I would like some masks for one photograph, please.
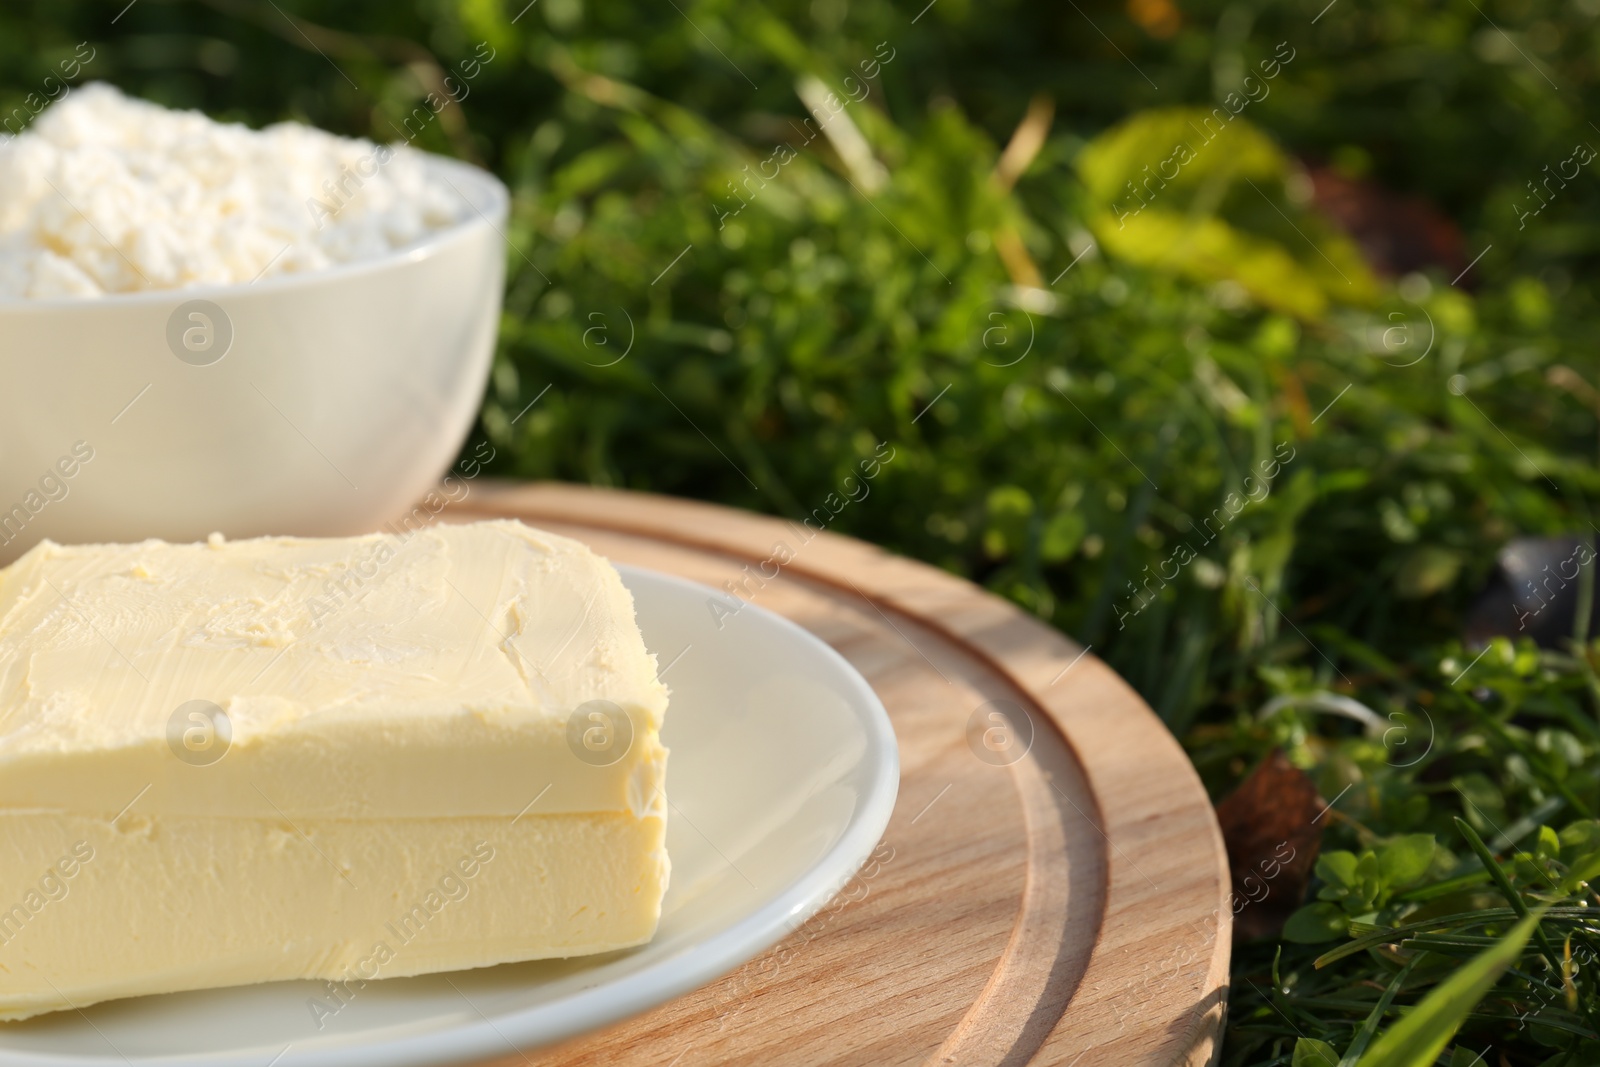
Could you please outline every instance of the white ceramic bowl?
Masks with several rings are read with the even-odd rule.
[[[266,277],[253,283],[64,300],[0,300],[0,562],[8,561],[45,536],[63,542],[200,539],[217,530],[233,538],[263,534],[338,535],[369,531],[410,509],[454,461],[482,400],[496,337],[502,296],[508,191],[493,175],[454,160],[429,158],[472,207],[465,220],[394,253],[317,272]]]

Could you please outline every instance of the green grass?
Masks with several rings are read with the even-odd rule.
[[[0,101],[13,108],[83,39],[98,49],[84,72],[154,99],[256,122],[296,116],[340,132],[392,139],[433,78],[486,54],[467,98],[424,126],[415,143],[490,164],[515,192],[503,337],[477,437],[494,443],[501,476],[560,478],[694,496],[797,518],[825,509],[829,525],[969,576],[1092,645],[1159,711],[1218,797],[1278,746],[1337,803],[1297,939],[1239,946],[1224,1062],[1472,1063],[1579,1065],[1600,1062],[1592,877],[1600,874],[1600,690],[1588,633],[1553,651],[1501,640],[1483,654],[1462,644],[1463,615],[1510,536],[1590,530],[1597,447],[1597,180],[1587,163],[1532,217],[1529,185],[1599,138],[1593,3],[1446,4],[1193,3],[1173,38],[1152,38],[1118,6],[942,0],[913,21],[921,4],[704,0],[683,8],[543,0],[514,23],[520,2],[281,3],[312,24],[297,29],[267,3],[144,1],[111,28],[99,4],[15,4],[0,16]],[[1461,229],[1458,262],[1383,279],[1306,203],[1303,160],[1431,202]],[[1126,182],[1145,178],[1252,71],[1256,97],[1131,216]],[[1038,95],[1055,103],[1049,134],[1012,189],[993,177],[1002,148]],[[799,96],[808,77],[852,100],[820,135]],[[863,498],[840,505],[855,473],[887,444],[894,453]],[[1381,724],[1373,731],[1325,710],[1332,696],[1360,702]],[[848,122],[871,157],[846,163],[834,136]],[[1441,1015],[1434,990],[1470,1013]]]

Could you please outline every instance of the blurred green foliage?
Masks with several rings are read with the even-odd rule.
[[[800,518],[887,440],[897,457],[833,526],[970,576],[1089,643],[1142,692],[1185,743],[1212,791],[1223,793],[1269,748],[1282,745],[1338,804],[1312,897],[1283,942],[1239,947],[1225,1062],[1283,1064],[1358,1049],[1516,920],[1498,885],[1549,910],[1536,937],[1464,1022],[1451,1064],[1490,1044],[1507,1064],[1596,1064],[1596,931],[1583,914],[1600,864],[1597,683],[1586,633],[1562,653],[1499,641],[1480,657],[1460,643],[1463,612],[1509,536],[1589,529],[1598,447],[1600,187],[1593,173],[1547,183],[1579,143],[1599,144],[1597,0],[1294,3],[1024,3],[732,0],[644,6],[576,0],[345,0],[142,0],[112,21],[105,4],[36,0],[0,10],[0,108],[18,108],[83,40],[97,51],[83,72],[154,100],[256,124],[291,117],[337,131],[459,155],[496,169],[515,193],[503,337],[479,431],[499,448],[503,476],[560,478],[689,495]],[[1311,202],[1307,165],[1432,203],[1460,228],[1460,260],[1383,279]],[[1039,149],[1019,174],[1000,166],[1002,151],[1041,96],[1055,108]],[[1326,693],[1355,698],[1390,725],[1368,733],[1312,707]],[[405,126],[428,96],[454,84],[461,99],[431,121]],[[1498,856],[1490,872],[1451,824],[1461,814]],[[803,101],[832,91],[839,111],[823,123]],[[1585,963],[1566,975],[1542,951],[1550,942]],[[1324,936],[1354,947],[1314,967]]]

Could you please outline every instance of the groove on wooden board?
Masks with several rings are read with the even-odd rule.
[[[612,558],[697,580],[717,590],[739,581],[745,598],[796,621],[834,646],[864,673],[890,712],[903,757],[900,798],[876,862],[790,938],[734,973],[650,1012],[551,1049],[517,1051],[501,1064],[919,1064],[1204,1065],[1215,1061],[1225,1011],[1231,920],[1227,859],[1205,792],[1177,743],[1138,696],[1095,656],[1009,604],[949,574],[847,538],[708,504],[577,486],[475,484],[470,499],[445,514],[450,521],[505,514],[585,541]],[[982,703],[996,699],[1015,701],[1034,723],[1035,740],[1025,759],[1006,768],[983,763],[967,748],[966,721]],[[794,557],[773,578],[756,568],[781,541]]]

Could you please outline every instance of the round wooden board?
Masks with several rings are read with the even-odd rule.
[[[877,855],[837,899],[786,940],[733,975],[608,1029],[532,1055],[512,1050],[493,1066],[763,1064],[1204,1065],[1216,1059],[1226,1005],[1231,922],[1228,862],[1208,798],[1180,747],[1143,701],[1105,664],[1042,623],[961,579],[855,540],[744,512],[689,501],[558,484],[477,486],[448,519],[508,516],[582,540],[612,559],[677,574],[720,589],[735,580],[753,602],[792,619],[834,646],[866,676],[890,711],[903,765],[898,804]],[[1027,711],[1035,736],[1025,758],[1005,766],[982,761],[967,736],[975,710],[992,700],[1011,700]],[[769,580],[760,566],[780,543],[795,557]]]

